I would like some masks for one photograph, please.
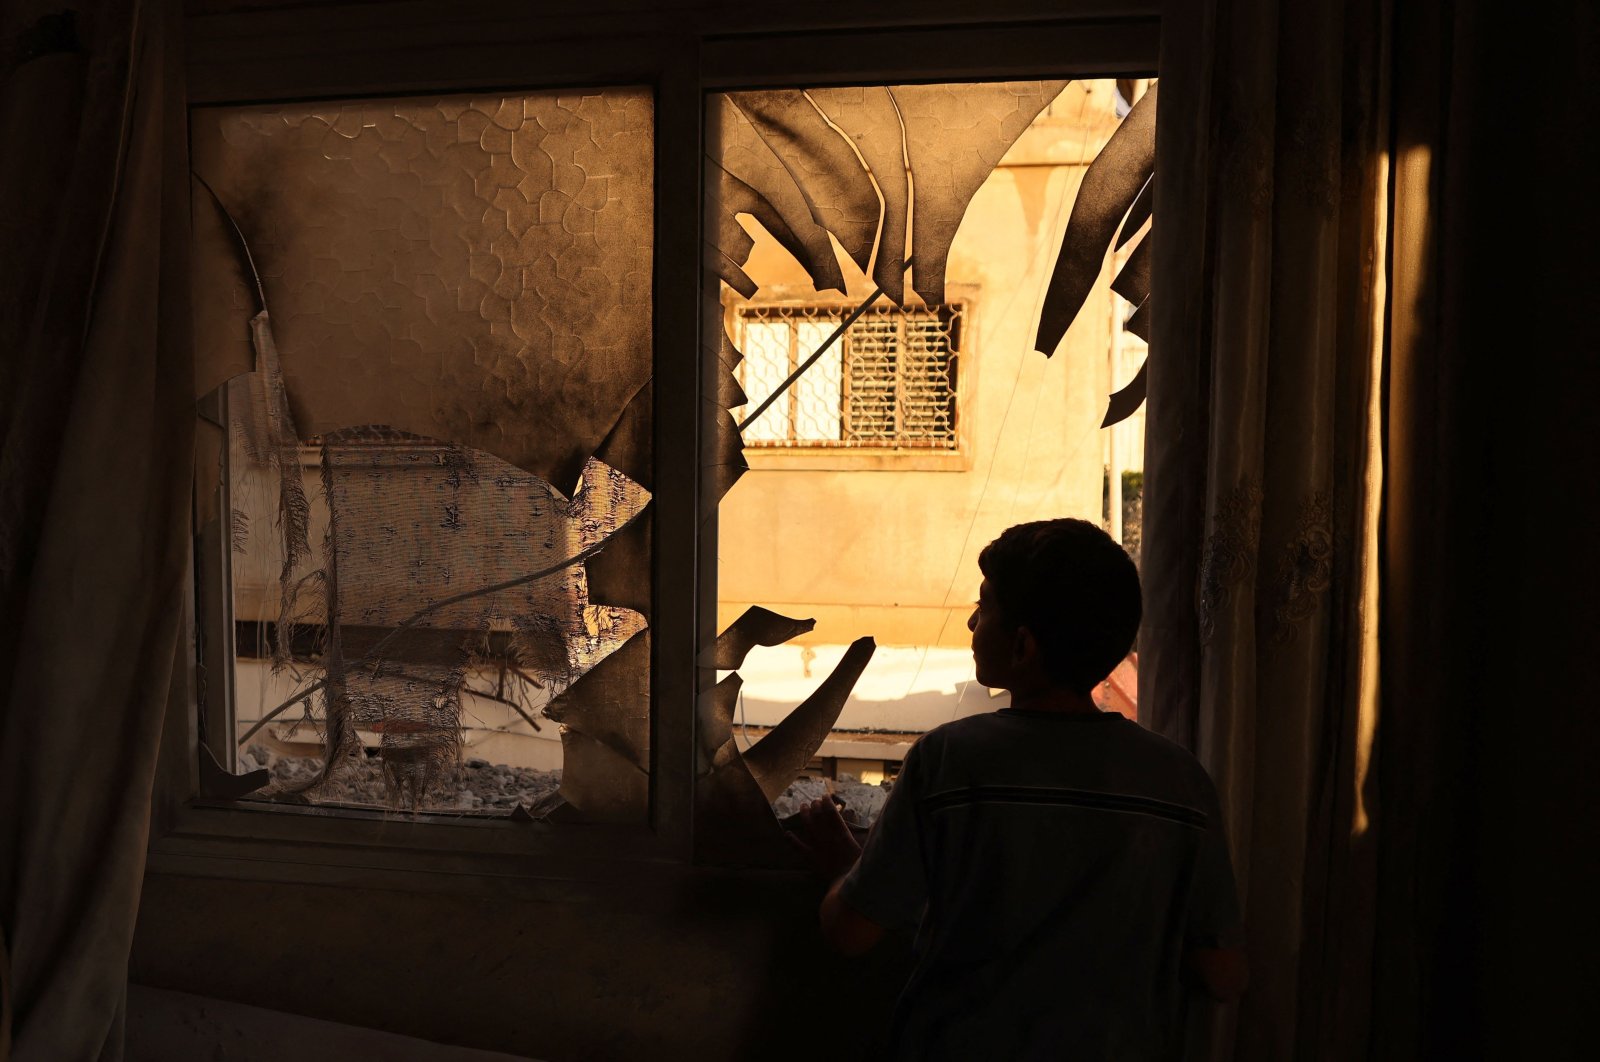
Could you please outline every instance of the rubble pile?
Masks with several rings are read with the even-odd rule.
[[[493,764],[480,758],[467,758],[445,785],[443,794],[424,805],[423,811],[507,814],[519,805],[531,808],[560,787],[561,772]],[[847,774],[836,780],[801,778],[790,785],[773,803],[774,812],[780,819],[796,813],[804,805],[832,791],[844,801],[847,821],[853,817],[855,826],[869,827],[881,810],[888,793],[887,785],[868,785]],[[315,796],[315,803],[389,806],[380,758],[370,756],[347,767],[327,783]],[[270,772],[274,781],[287,788],[310,782],[322,768],[322,759],[279,755],[264,745],[254,744],[239,756],[239,774],[263,768]]]

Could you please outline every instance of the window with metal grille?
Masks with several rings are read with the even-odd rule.
[[[743,433],[744,444],[755,447],[904,448],[951,450],[957,449],[958,360],[964,306],[956,302],[921,311],[879,306],[866,311],[845,334]],[[848,313],[847,306],[746,305],[737,309],[741,385],[753,403],[762,401],[822,345]]]

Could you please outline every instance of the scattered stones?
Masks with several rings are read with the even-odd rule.
[[[491,814],[506,814],[519,804],[535,804],[560,786],[560,772],[491,765],[483,759],[471,758],[423,802],[421,810],[440,812],[470,811]],[[315,804],[390,805],[380,757],[366,757],[337,772],[314,796]],[[287,788],[307,783],[322,770],[321,758],[277,756],[254,745],[241,759],[241,767],[247,758],[261,766],[269,766],[274,781]]]
[[[560,787],[561,771],[545,771],[490,763],[482,758],[470,757],[422,807],[424,811],[503,815],[517,806],[534,806]],[[773,810],[780,819],[796,813],[804,805],[832,791],[842,798],[860,827],[870,826],[881,810],[888,793],[888,785],[866,785],[847,773],[836,781],[808,778],[797,779],[773,803]],[[373,755],[352,763],[330,780],[315,796],[314,803],[389,806],[381,759]],[[274,782],[287,789],[310,782],[322,769],[321,758],[281,756],[264,745],[251,745],[239,758],[240,772],[264,768],[270,771]]]
[[[839,796],[845,803],[845,812],[855,812],[855,825],[869,827],[881,811],[891,784],[871,785],[860,782],[854,775],[844,774],[834,781],[817,778],[800,778],[790,785],[773,803],[774,812],[781,819],[796,813],[806,804],[831,792]]]

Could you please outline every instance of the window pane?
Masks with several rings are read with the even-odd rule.
[[[850,337],[850,392],[851,396],[850,437],[855,441],[871,445],[891,445],[896,438],[897,420],[898,369],[900,350],[900,323],[897,315],[868,313],[853,326]]]
[[[792,370],[790,359],[791,329],[787,323],[750,322],[745,327],[744,388],[751,401],[746,408],[751,409],[774,393]],[[791,437],[790,401],[783,395],[765,410],[760,417],[744,430],[745,437],[753,440],[786,441]]]
[[[800,783],[774,805],[785,811],[833,786],[868,818],[883,794],[840,779],[888,780],[916,736],[951,719],[1004,706],[975,680],[966,622],[980,577],[975,557],[1006,526],[1064,515],[1090,519],[1135,544],[1142,416],[1111,432],[1101,430],[1108,395],[1125,385],[1142,362],[1142,344],[1118,326],[1133,307],[1116,304],[1108,283],[1148,229],[1134,224],[1116,260],[1089,262],[1095,280],[1070,330],[1049,357],[1035,349],[1051,279],[1083,175],[1128,113],[1113,81],[1034,82],[772,89],[714,96],[708,108],[708,241],[718,250],[705,300],[728,323],[726,364],[742,353],[750,372],[758,323],[792,325],[802,359],[833,320],[862,309],[842,341],[841,360],[820,362],[790,388],[799,413],[792,433],[748,431],[723,443],[749,466],[718,508],[718,618],[724,630],[757,605],[815,624],[794,624],[785,643],[762,642],[739,661],[729,744],[748,762],[768,763],[763,744],[784,737],[796,706],[845,662],[856,639],[870,634],[878,645],[806,769],[828,778]],[[1131,658],[1098,694],[1113,710],[1136,713]],[[1129,520],[1113,520],[1110,481],[1118,484]]]
[[[647,88],[196,109],[192,119],[195,169],[197,357],[206,371],[234,377],[228,388],[238,738],[243,761],[273,768],[268,798],[471,813],[548,812],[564,804],[589,819],[640,820],[647,811],[650,413],[653,192],[652,102]],[[260,280],[245,267],[234,224]]]
[[[908,441],[934,444],[954,442],[955,396],[952,378],[950,328],[947,322],[955,319],[954,313],[945,322],[933,314],[912,314],[905,318],[905,340],[901,356],[898,402],[899,436]]]
[[[797,411],[796,440],[803,442],[835,441],[841,438],[843,382],[842,375],[842,344],[836,341],[795,385]],[[797,328],[799,357],[802,361],[818,350],[838,325],[837,319],[798,321]]]

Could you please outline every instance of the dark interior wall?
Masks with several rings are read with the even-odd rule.
[[[445,1042],[549,1059],[788,1059],[865,1050],[879,1039],[909,963],[904,941],[888,942],[866,959],[844,960],[829,955],[815,927],[819,886],[794,876],[665,874],[573,888],[563,897],[534,900],[478,888],[473,895],[152,875],[146,882],[130,975],[135,983],[174,989]]]

